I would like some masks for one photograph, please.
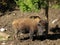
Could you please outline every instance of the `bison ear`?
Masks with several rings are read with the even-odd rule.
[[[33,18],[34,19],[39,18],[40,20],[40,17],[38,16],[31,16],[28,18]]]

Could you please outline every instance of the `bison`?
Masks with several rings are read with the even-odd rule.
[[[37,35],[40,34],[41,35],[43,31],[43,26],[41,25],[42,23],[41,22],[41,18],[35,17],[37,18],[32,19],[34,18],[23,18],[17,19],[12,22],[12,25],[15,31],[15,38],[19,37],[17,36],[19,32],[22,33],[27,32],[25,31],[29,32],[30,38],[31,39],[33,39],[33,35]]]

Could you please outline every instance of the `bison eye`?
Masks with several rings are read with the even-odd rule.
[[[38,22],[45,26],[48,22],[46,20],[42,20]]]
[[[38,22],[38,26],[41,26],[40,22],[39,24]]]

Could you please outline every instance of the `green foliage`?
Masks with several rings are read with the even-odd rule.
[[[39,10],[41,7],[44,8],[46,7],[46,0],[15,0],[16,3],[19,7],[21,11],[35,11],[33,12],[39,11]]]
[[[39,10],[38,7],[38,1],[40,0],[19,0],[17,1],[15,0],[16,3],[19,7],[21,11],[38,11]]]
[[[54,4],[54,6],[53,4],[51,8],[58,9],[60,9],[60,4]]]
[[[47,6],[46,0],[40,0],[41,7],[44,8]]]
[[[50,8],[59,9],[60,7],[60,0],[49,0],[51,5],[50,4]]]

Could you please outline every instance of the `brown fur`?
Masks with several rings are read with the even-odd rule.
[[[26,30],[24,29],[28,29],[30,36],[30,38],[34,38],[33,37],[35,31],[39,33],[37,34],[42,34],[43,32],[43,25],[44,27],[43,22],[45,21],[40,22],[41,20],[41,19],[37,17],[35,18],[31,17],[33,18],[21,18],[13,21],[12,24],[13,27],[15,31],[16,39],[18,36],[17,37],[18,33],[18,32],[22,32]]]
[[[21,19],[14,20],[12,23],[12,25],[15,31],[15,34],[17,34],[19,30],[21,33],[25,28],[29,30],[31,36],[32,34],[33,36],[34,31],[37,30],[38,30],[37,24],[39,23],[40,19],[40,18],[33,19],[29,18],[19,18]]]
[[[12,26],[16,29],[20,29],[21,27],[21,29],[27,26],[31,28],[34,27],[37,27],[35,26],[39,23],[40,19],[38,20],[39,19],[34,20],[36,19],[25,18],[22,18],[15,20],[12,22]],[[35,29],[36,28],[34,28],[34,29]]]

